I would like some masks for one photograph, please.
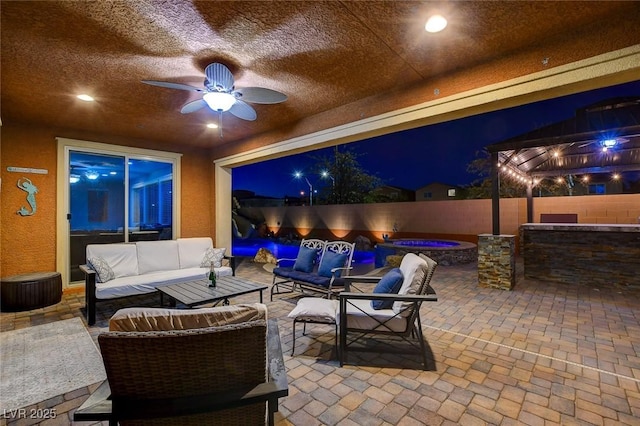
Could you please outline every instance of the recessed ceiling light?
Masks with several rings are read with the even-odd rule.
[[[94,101],[94,98],[91,96],[87,94],[79,94],[81,95],[77,95],[77,98],[84,101],[90,102]]]
[[[447,25],[447,20],[441,15],[432,15],[427,21],[425,25],[425,31],[432,33],[436,33],[442,31]]]
[[[218,125],[214,123],[208,123],[207,126],[207,128],[213,129],[218,128]]]

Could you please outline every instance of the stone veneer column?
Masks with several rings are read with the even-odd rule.
[[[506,290],[511,290],[515,284],[515,235],[502,235],[480,234],[478,242],[478,281],[480,287],[485,287],[496,288]]]

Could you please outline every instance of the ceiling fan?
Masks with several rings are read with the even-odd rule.
[[[261,87],[248,87],[235,89],[234,78],[230,70],[224,65],[220,63],[211,63],[205,69],[204,89],[185,84],[151,80],[141,80],[146,84],[168,88],[203,93],[202,98],[185,104],[181,109],[182,114],[191,113],[206,107],[220,114],[227,111],[240,119],[252,121],[257,118],[256,110],[246,102],[261,104],[277,104],[287,100],[287,96],[281,92]]]

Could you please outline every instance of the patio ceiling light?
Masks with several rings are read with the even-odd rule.
[[[445,29],[447,25],[447,20],[441,15],[432,15],[427,21],[425,25],[425,31],[432,33],[436,33],[441,31]]]

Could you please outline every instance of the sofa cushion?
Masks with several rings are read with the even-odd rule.
[[[293,270],[298,271],[312,273],[315,265],[315,261],[317,257],[318,251],[317,249],[311,249],[307,247],[301,246],[298,253],[297,257],[293,266]]]
[[[204,280],[209,271],[209,268],[188,268],[166,271],[150,272],[146,274],[117,278],[108,282],[96,284],[96,297],[99,299],[107,299],[155,292],[159,287],[192,280]],[[233,272],[231,267],[216,268],[217,277],[226,276],[231,276]]]
[[[191,238],[179,238],[176,240],[178,244],[178,250],[180,266],[181,269],[196,267],[200,267],[207,249],[213,248],[213,240],[209,237],[193,237]],[[209,263],[205,266],[208,267]]]
[[[332,269],[336,268],[340,268],[344,267],[348,257],[347,253],[338,253],[331,251],[325,251],[320,263],[318,270],[318,275],[331,278],[332,276]],[[342,271],[340,270],[336,272],[336,276],[339,277]]]
[[[138,269],[137,248],[136,244],[126,243],[113,243],[109,244],[91,244],[86,246],[86,259],[101,257],[107,263],[112,270],[116,278],[138,275]]]
[[[403,278],[402,271],[398,268],[393,268],[383,276],[377,284],[372,293],[397,294],[403,282]],[[372,308],[377,310],[382,309],[390,309],[393,304],[393,300],[387,300],[378,299],[374,300],[371,300],[371,304]]]
[[[93,257],[87,259],[89,266],[97,273],[96,282],[107,282],[115,278],[115,275],[113,271],[106,261],[101,257]]]
[[[256,302],[255,304],[244,304],[186,310],[157,308],[127,308],[118,310],[109,321],[109,331],[115,331],[134,332],[184,330],[243,323],[251,321],[267,319],[267,306]]]
[[[138,268],[139,274],[145,274],[151,272],[176,270],[180,269],[178,249],[178,242],[174,240],[162,240],[160,241],[142,241],[136,242],[138,261]]]
[[[208,248],[205,253],[201,263],[199,266],[202,267],[210,268],[211,264],[213,263],[214,268],[218,268],[222,266],[222,262],[226,249],[224,248]]]

